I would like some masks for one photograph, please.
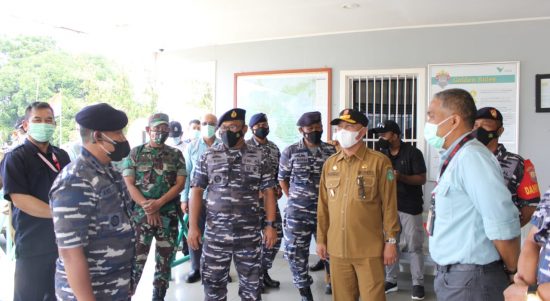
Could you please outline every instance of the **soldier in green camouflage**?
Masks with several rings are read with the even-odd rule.
[[[179,194],[184,188],[186,173],[185,162],[181,151],[165,144],[169,131],[169,117],[165,114],[159,113],[151,116],[146,130],[150,138],[149,142],[132,149],[124,164],[123,175],[129,191],[136,205],[132,217],[136,225],[136,257],[132,275],[135,290],[144,268],[153,237],[156,239],[155,270],[153,300],[163,300],[169,284],[171,270],[170,265],[177,249],[178,219]]]

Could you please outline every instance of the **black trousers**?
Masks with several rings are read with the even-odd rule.
[[[54,279],[56,267],[56,261],[58,257],[57,251],[54,253],[42,254],[37,256],[22,258],[18,258],[16,262],[14,282],[14,301],[56,301]]]

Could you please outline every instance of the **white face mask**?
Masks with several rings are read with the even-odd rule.
[[[355,139],[359,136],[359,132],[350,131],[343,129],[339,129],[336,133],[336,138],[342,148],[350,148],[362,140],[360,140]]]

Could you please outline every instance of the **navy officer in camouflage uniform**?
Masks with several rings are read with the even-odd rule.
[[[239,279],[239,294],[242,300],[261,300],[260,276],[261,266],[261,249],[262,245],[261,228],[264,217],[259,200],[259,192],[263,192],[265,213],[263,238],[268,248],[272,248],[278,238],[274,228],[275,218],[275,183],[272,168],[262,149],[245,143],[244,136],[248,128],[245,123],[245,110],[236,108],[228,111],[219,118],[218,127],[223,143],[214,145],[202,155],[194,170],[191,184],[192,190],[189,210],[190,214],[188,244],[193,249],[198,249],[201,242],[201,232],[198,226],[200,211],[203,206],[202,198],[203,190],[207,190],[206,205],[206,226],[201,263],[201,276],[207,301],[227,300],[227,282],[231,260],[234,259]]]
[[[503,122],[503,117],[500,111],[493,107],[485,107],[478,110],[476,116],[475,126],[474,126],[477,139],[485,145],[496,157],[501,167],[506,185],[512,196],[512,200],[514,204],[518,209],[520,213],[520,224],[522,227],[528,223],[536,208],[540,201],[540,192],[533,164],[519,155],[508,151],[503,144],[499,143],[499,139],[504,131]]]
[[[184,189],[186,173],[185,163],[181,150],[165,145],[169,130],[169,118],[167,114],[158,113],[151,116],[146,130],[150,138],[149,142],[132,149],[124,164],[123,176],[133,200],[136,204],[133,215],[133,219],[136,224],[136,258],[133,273],[134,288],[137,286],[144,268],[152,242],[153,236],[156,240],[155,271],[153,285],[153,300],[163,300],[170,282],[171,263],[177,249],[179,193]]]
[[[254,136],[245,142],[249,145],[256,146],[262,148],[266,153],[268,159],[272,167],[273,173],[273,178],[277,179],[280,154],[279,147],[274,143],[266,138],[269,133],[269,125],[267,117],[264,113],[259,113],[254,115],[250,118],[249,125]],[[280,282],[271,278],[268,272],[271,267],[280,247],[283,235],[281,213],[277,204],[276,211],[275,228],[277,232],[277,240],[273,248],[267,248],[264,243],[262,250],[262,280],[261,285],[265,288],[277,288],[280,286]],[[282,195],[282,191],[279,185],[276,188],[276,199],[278,200]],[[261,199],[264,196],[260,195]]]
[[[308,261],[311,238],[316,233],[317,205],[320,177],[323,164],[336,150],[334,146],[321,141],[323,130],[320,112],[309,112],[303,114],[296,123],[303,137],[300,141],[287,147],[281,154],[278,179],[283,191],[288,198],[287,208],[285,210],[284,229],[285,257],[289,262],[293,277],[293,283],[299,290],[303,300],[313,300],[310,286],[313,282],[312,278],[308,273]]]
[[[60,255],[57,264],[55,280],[56,296],[58,300],[86,300],[127,301],[131,290],[131,268],[134,255],[134,232],[131,221],[131,210],[132,202],[121,175],[113,169],[111,162],[122,160],[131,150],[122,130],[128,123],[126,114],[104,103],[84,107],[76,116],[76,121],[79,125],[83,146],[77,159],[63,170],[54,183],[50,192],[50,203],[52,211],[54,228]]]

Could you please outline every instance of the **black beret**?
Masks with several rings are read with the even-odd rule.
[[[267,119],[266,114],[262,113],[257,113],[251,117],[249,122],[249,126],[252,127],[258,123],[263,122],[267,122]]]
[[[381,133],[392,132],[397,134],[401,134],[401,131],[399,126],[395,121],[391,120],[387,120],[383,122],[378,124],[371,132],[376,133]]]
[[[238,120],[245,121],[245,117],[246,111],[243,109],[238,108],[234,108],[226,112],[222,115],[220,117],[218,123],[218,127],[220,127],[223,122],[227,121]]]
[[[321,122],[321,113],[317,111],[313,111],[315,112],[307,112],[302,115],[298,120],[296,124],[296,125],[301,127],[305,126],[309,126],[313,124]]]
[[[364,126],[364,127],[368,126],[369,120],[366,116],[366,115],[362,113],[359,111],[352,109],[345,109],[340,112],[340,116],[338,118],[334,119],[331,121],[331,125],[338,125],[339,121],[344,121],[353,124],[358,123]]]
[[[170,129],[169,134],[170,137],[180,137],[183,132],[181,124],[177,121],[171,121],[169,124]]]
[[[493,107],[485,107],[478,110],[476,116],[476,120],[479,119],[489,119],[498,121],[502,122],[503,121],[503,117],[499,110]]]
[[[128,121],[127,115],[122,111],[115,109],[106,103],[96,104],[85,107],[76,114],[75,119],[79,125],[85,128],[100,131],[115,131],[123,129],[127,125]]]

